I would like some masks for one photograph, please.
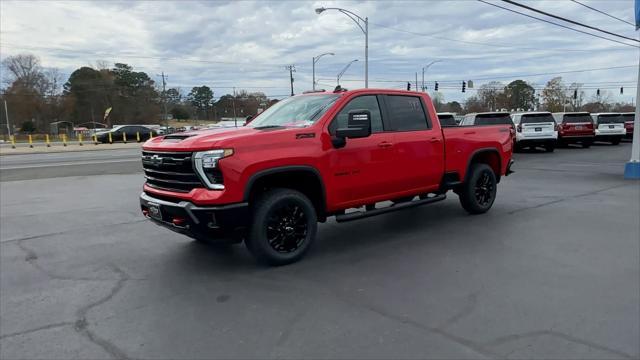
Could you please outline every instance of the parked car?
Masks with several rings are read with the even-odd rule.
[[[627,112],[629,113],[622,113],[622,115],[624,119],[624,124],[626,131],[626,136],[629,140],[633,138],[634,127],[634,123],[635,113],[631,112]]]
[[[428,94],[396,90],[361,89],[351,91],[319,92],[295,96],[279,102],[255,118],[248,126],[208,130],[186,134],[180,140],[158,137],[144,143],[142,160],[146,181],[140,199],[142,214],[157,224],[202,241],[229,239],[243,240],[252,254],[262,262],[278,266],[299,260],[314,242],[318,221],[323,222],[333,215],[338,222],[354,220],[444,200],[449,189],[459,195],[462,207],[472,215],[487,212],[495,201],[497,185],[509,172],[513,163],[510,124],[442,128]],[[395,205],[378,208],[388,200],[394,201]]]
[[[455,118],[455,114],[453,113],[444,112],[442,113],[437,113],[438,118],[442,127],[453,127],[458,126],[458,125]]]
[[[485,112],[483,113],[474,113],[466,114],[463,119],[460,123],[460,126],[481,125],[509,125],[514,128],[514,125],[509,112]]]
[[[584,148],[589,148],[592,144],[595,138],[595,129],[593,120],[588,112],[560,112],[552,114],[557,125],[558,135],[558,144],[562,146],[579,143]]]
[[[626,135],[625,122],[621,113],[592,113],[591,116],[594,122],[595,130],[595,141],[602,141],[609,142],[614,145],[618,145]]]
[[[556,124],[552,115],[550,112],[526,112],[514,114],[511,116],[516,129],[516,141],[515,150],[517,151],[527,147],[534,148],[538,146],[542,147],[548,152],[553,152],[556,146],[558,135],[556,128]]]
[[[159,135],[156,131],[141,125],[118,125],[110,129],[96,133],[96,141],[103,143],[107,143],[110,141],[109,134],[111,134],[111,142],[124,142],[126,137],[126,141],[131,142],[137,141],[137,135],[139,134],[141,141],[147,140],[151,134],[155,136]]]

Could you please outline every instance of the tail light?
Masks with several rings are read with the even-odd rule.
[[[522,132],[522,126],[523,125],[519,124],[517,126],[517,132]]]
[[[586,125],[587,129],[593,130],[594,129],[594,125],[591,123],[590,123]]]

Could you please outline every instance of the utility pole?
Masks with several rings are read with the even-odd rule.
[[[167,133],[168,131],[168,118],[167,111],[166,90],[166,79],[168,76],[164,74],[164,72],[157,76],[161,76],[162,78],[162,82],[163,90],[162,95],[163,107],[163,111],[165,124],[167,127]]]
[[[8,136],[11,136],[11,132],[9,120],[7,107],[7,103],[5,99],[4,101],[4,105],[6,121],[7,128],[8,134]]]
[[[234,86],[233,91],[233,99],[232,104],[233,108],[234,122],[235,127],[237,128],[237,122],[236,105],[236,90]]]
[[[419,90],[417,90],[418,88],[418,74],[419,73],[415,72],[415,86],[417,92]]]
[[[290,76],[291,95],[292,96],[294,96],[294,92],[293,85],[294,81],[293,74],[296,70],[295,69],[295,65],[291,65],[284,67],[289,70]]]

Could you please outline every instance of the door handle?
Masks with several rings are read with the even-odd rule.
[[[433,137],[430,140],[430,142],[435,143],[439,143],[441,140],[439,138]]]
[[[383,148],[388,148],[393,146],[393,143],[385,141],[384,141],[380,143],[379,142],[378,147]]]
[[[477,133],[474,131],[467,131],[469,132],[464,132],[464,135],[471,135]]]

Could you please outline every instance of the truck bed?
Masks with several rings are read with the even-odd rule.
[[[465,178],[468,165],[468,163],[476,153],[486,150],[498,149],[495,166],[499,171],[499,175],[505,175],[508,166],[508,162],[500,159],[509,159],[513,146],[513,128],[509,125],[487,125],[452,127],[447,127],[442,129],[445,146],[445,173],[458,173],[461,180]]]

